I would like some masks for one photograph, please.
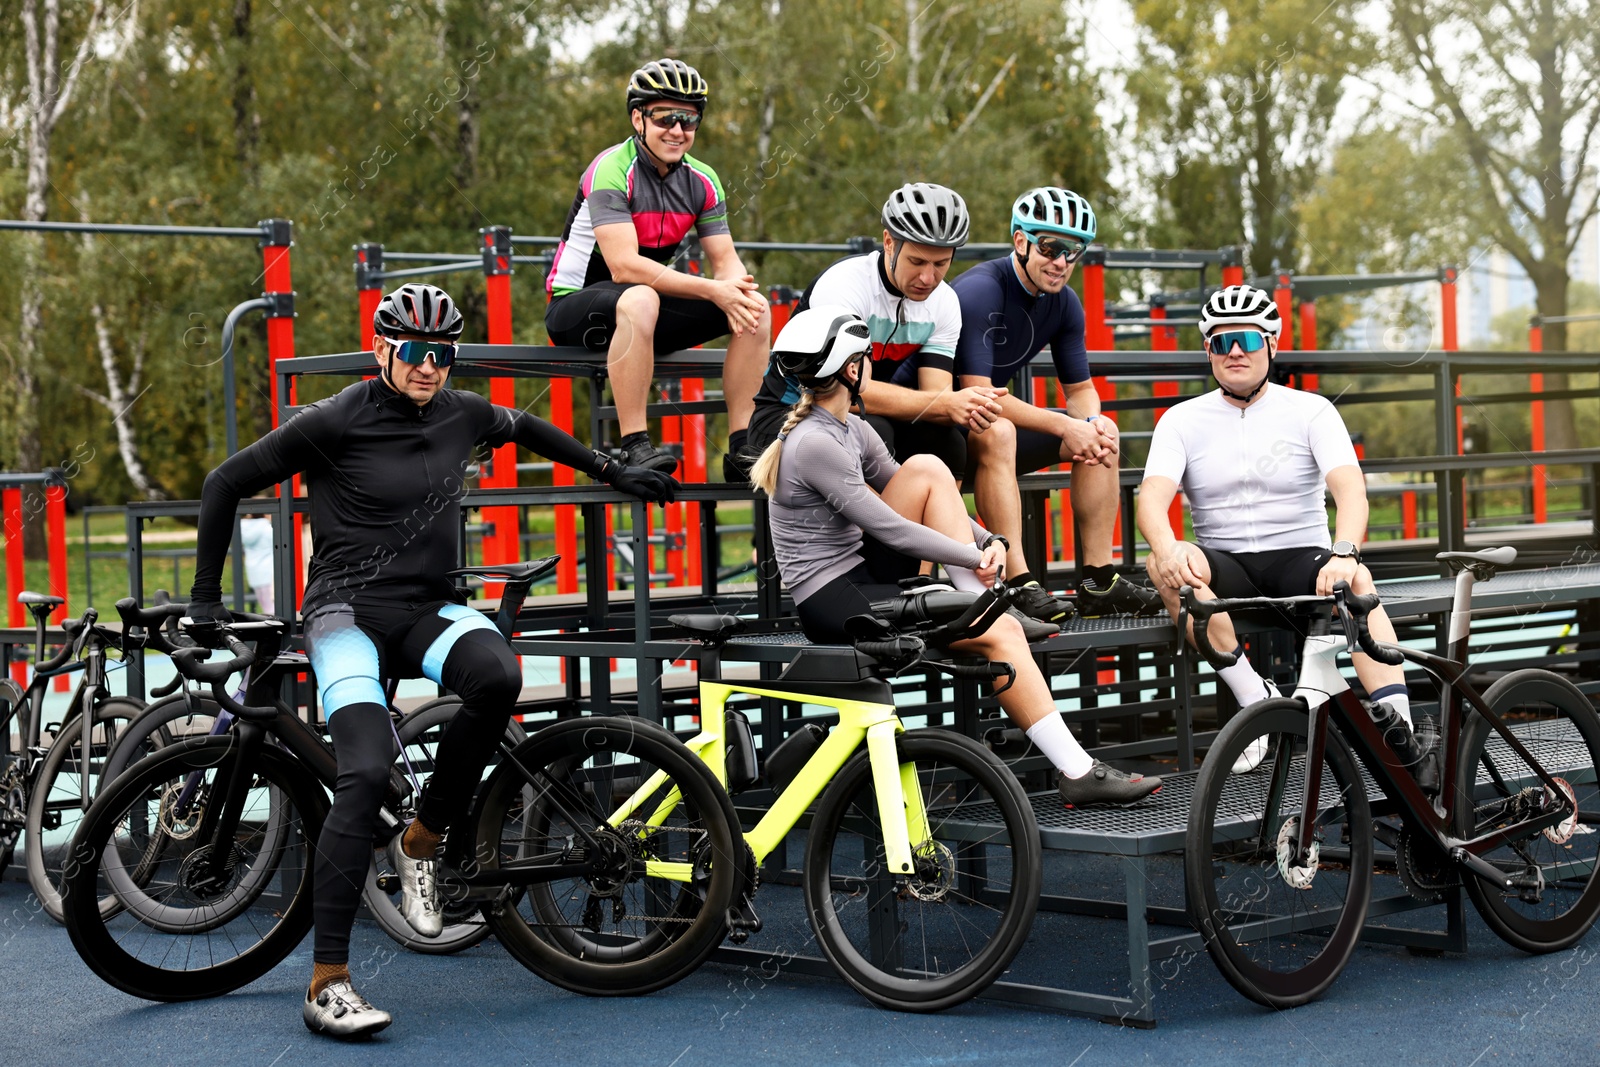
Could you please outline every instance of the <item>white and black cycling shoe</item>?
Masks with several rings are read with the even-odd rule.
[[[436,939],[443,932],[443,918],[437,883],[437,861],[412,858],[405,853],[401,843],[404,831],[394,836],[388,845],[389,861],[400,880],[402,889],[401,915],[419,936]]]
[[[321,990],[314,999],[308,992],[303,1007],[303,1020],[310,1031],[340,1038],[355,1038],[369,1036],[386,1028],[393,1022],[391,1014],[377,1009],[354,989],[350,981],[346,979],[332,982]]]

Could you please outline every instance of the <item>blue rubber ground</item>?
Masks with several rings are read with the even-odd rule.
[[[1471,915],[1469,954],[1422,959],[1392,947],[1364,946],[1324,1000],[1287,1013],[1263,1010],[1237,996],[1203,954],[1157,964],[1156,1030],[1122,1028],[1075,1016],[976,1001],[934,1017],[890,1013],[875,1008],[837,980],[771,975],[771,968],[711,965],[670,989],[641,999],[588,1000],[542,983],[490,942],[455,957],[428,957],[402,952],[368,921],[357,924],[351,963],[359,989],[398,1018],[388,1031],[365,1044],[338,1044],[305,1031],[298,1008],[312,964],[310,940],[268,977],[223,999],[176,1005],[148,1004],[104,986],[75,955],[65,932],[34,907],[26,883],[0,881],[0,1016],[6,1020],[5,1064],[140,1065],[225,1064],[253,1067],[309,1063],[470,1065],[519,1064],[691,1065],[996,1063],[1080,1067],[1097,1064],[1340,1064],[1475,1065],[1505,1063],[1597,1064],[1600,934],[1561,955],[1532,958],[1504,946]],[[1047,978],[1113,994],[1127,969],[1121,923],[1051,916],[1040,924],[1015,969],[1027,979]],[[783,886],[761,890],[769,925],[759,940],[770,951],[808,952],[810,936]],[[1412,916],[1414,926],[1440,927],[1441,908]],[[1393,879],[1378,879],[1378,892],[1394,891]]]

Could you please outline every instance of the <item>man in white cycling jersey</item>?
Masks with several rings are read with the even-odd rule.
[[[1244,284],[1213,293],[1201,311],[1200,329],[1218,389],[1176,404],[1160,419],[1153,435],[1137,504],[1137,525],[1151,547],[1146,568],[1176,622],[1180,588],[1188,585],[1202,598],[1329,594],[1343,580],[1359,595],[1375,591],[1370,573],[1360,562],[1359,546],[1369,519],[1365,485],[1346,427],[1334,406],[1324,397],[1268,382],[1283,321],[1270,294]],[[1214,648],[1238,652],[1237,663],[1218,672],[1242,707],[1279,694],[1251,665],[1225,612],[1211,617],[1206,634]],[[1375,706],[1375,719],[1397,718],[1410,727],[1411,716],[1402,667],[1385,665],[1357,652],[1352,664]],[[1192,513],[1195,543],[1176,538],[1168,522],[1169,507],[1181,485]],[[1380,607],[1369,616],[1372,635],[1382,642],[1394,642],[1394,628]],[[1336,536],[1330,540],[1324,492],[1332,493],[1336,509]],[[1235,771],[1254,769],[1265,749],[1241,755]]]

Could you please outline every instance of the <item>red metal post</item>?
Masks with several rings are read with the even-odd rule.
[[[1151,351],[1176,351],[1177,347],[1176,328],[1167,326],[1153,325],[1151,332]],[[1164,297],[1158,294],[1151,297],[1149,314],[1152,320],[1164,320],[1168,317]]]
[[[380,242],[354,245],[356,286],[358,291],[359,311],[359,334],[362,351],[372,351],[374,334],[373,318],[382,296],[383,247]]]
[[[65,519],[65,504],[67,489],[65,485],[50,485],[45,488],[49,581],[51,594],[66,599],[68,595],[68,576]],[[54,689],[59,692],[67,692],[71,686],[71,679],[64,674],[54,678]],[[68,605],[63,602],[52,615],[52,621],[59,624],[67,617]]]
[[[1543,464],[1534,464],[1530,470],[1532,485],[1532,506],[1534,521],[1541,524],[1547,521],[1547,492],[1546,469]],[[1544,401],[1535,399],[1530,406],[1531,436],[1531,451],[1542,453],[1546,449]],[[1534,353],[1542,352],[1542,322],[1537,316],[1530,320],[1529,337],[1529,350]],[[1529,377],[1531,393],[1543,393],[1543,373],[1531,373]]]
[[[1237,245],[1220,248],[1222,285],[1226,287],[1244,284],[1244,255],[1246,250],[1246,246]]]
[[[15,628],[25,626],[26,610],[17,600],[25,585],[23,496],[21,488],[7,488],[0,491],[0,516],[3,520],[6,543],[6,597],[9,626]],[[11,676],[20,685],[27,685],[26,663],[19,660],[11,664]]]
[[[576,505],[562,504],[555,507],[556,552],[562,557],[557,569],[557,588],[559,593],[575,593],[578,589],[576,526]],[[570,434],[573,429],[572,380],[568,378],[553,378],[550,384],[551,408],[552,420],[556,426]],[[572,486],[576,475],[572,468],[558,463],[553,466],[553,485],[558,486]]]
[[[1418,504],[1416,491],[1406,490],[1401,495],[1402,535],[1405,539],[1412,540],[1418,538]]]
[[[687,481],[692,484],[702,484],[709,481],[706,464],[705,415],[698,414],[685,417],[684,461]],[[702,581],[700,513],[699,502],[689,502],[685,510],[686,560],[686,585],[699,586]],[[699,378],[688,378],[682,382],[682,396],[685,403],[704,401],[704,380]]]
[[[1274,297],[1282,322],[1282,330],[1278,345],[1280,351],[1290,351],[1294,349],[1292,313],[1293,289],[1293,271],[1284,270],[1278,273]]]
[[[1114,346],[1114,335],[1106,319],[1105,279],[1106,251],[1103,246],[1091,246],[1084,254],[1082,261],[1082,288],[1086,325],[1085,334],[1086,346],[1090,352],[1111,350]]]
[[[686,577],[683,558],[683,550],[677,546],[683,531],[683,505],[679,501],[666,505],[664,526],[666,536],[664,548],[665,571],[669,574],[668,585],[682,584]],[[662,419],[661,439],[668,452],[673,445],[683,446],[683,416],[667,416]],[[663,383],[669,401],[674,391],[681,397],[681,383],[669,383]],[[684,478],[690,478],[686,462],[684,468]]]
[[[267,338],[271,375],[272,425],[278,425],[278,390],[276,366],[278,360],[292,358],[294,354],[294,294],[291,275],[291,249],[293,245],[293,222],[286,219],[270,219],[261,221],[264,271],[264,294],[275,304],[267,310]]]
[[[1317,322],[1315,300],[1302,300],[1299,307],[1300,344],[1303,350],[1312,351],[1317,350]]]
[[[480,230],[482,260],[485,277],[489,344],[512,344],[512,304],[511,300],[512,242],[510,226],[492,226]],[[483,508],[483,519],[492,529],[484,538],[482,549],[485,563],[511,563],[520,558],[520,508],[513,506]],[[491,488],[508,488],[517,486],[516,444],[508,443],[493,450],[490,468],[480,480],[481,485]],[[490,380],[491,403],[505,407],[516,408],[514,378],[496,377]],[[485,582],[484,594],[489,598],[499,597],[502,584]]]
[[[1441,292],[1441,322],[1442,348],[1446,351],[1458,351],[1457,306],[1457,267],[1446,265],[1439,268],[1439,277]]]

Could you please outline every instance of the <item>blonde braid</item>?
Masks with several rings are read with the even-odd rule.
[[[793,405],[777,437],[762,453],[750,471],[753,486],[771,496],[776,488],[783,443],[788,434],[796,428],[811,412],[815,403],[817,392],[802,387],[800,399]]]

